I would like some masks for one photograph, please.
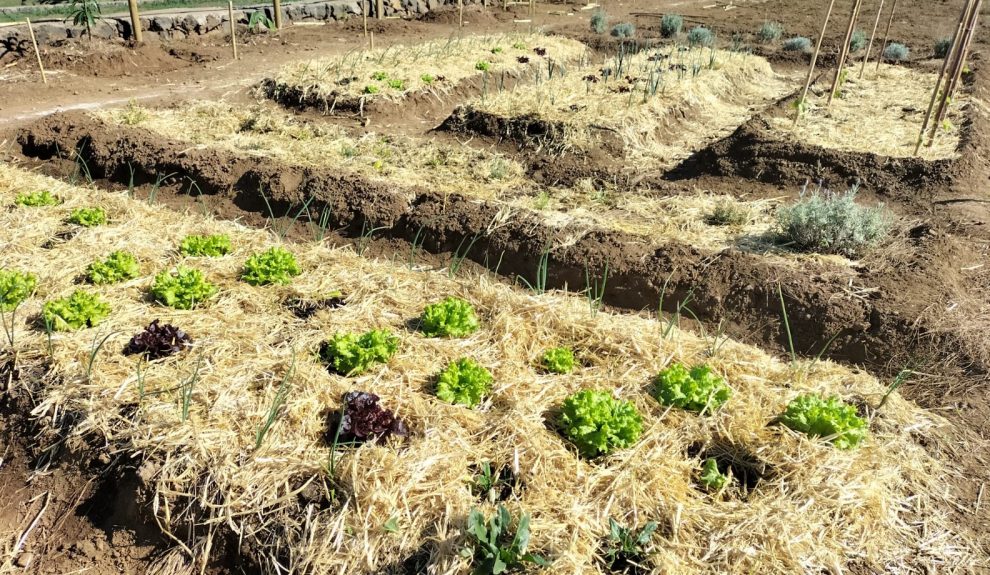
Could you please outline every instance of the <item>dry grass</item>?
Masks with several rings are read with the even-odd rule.
[[[620,65],[618,57],[607,59],[604,64],[569,70],[550,79],[545,78],[535,86],[522,86],[476,99],[465,107],[511,121],[531,115],[559,127],[552,142],[538,142],[556,150],[592,147],[603,134],[615,134],[620,138],[627,158],[634,161],[647,159],[669,168],[693,152],[737,127],[759,109],[794,89],[793,85],[774,72],[764,58],[735,52],[697,48],[683,51],[675,46],[624,56]],[[603,67],[613,71],[607,81],[600,71]],[[588,81],[589,76],[597,78],[596,82]]]
[[[198,565],[205,560],[213,537],[232,531],[270,573],[384,573],[421,548],[430,555],[430,573],[467,573],[469,564],[459,554],[467,512],[479,503],[471,494],[469,465],[489,460],[514,466],[525,485],[508,503],[533,515],[532,547],[553,559],[553,573],[597,573],[596,550],[611,517],[632,525],[655,519],[664,527],[657,553],[649,560],[656,572],[685,574],[838,573],[851,561],[885,573],[964,572],[974,561],[968,542],[954,533],[946,518],[950,469],[915,441],[942,446],[949,424],[896,395],[873,421],[871,439],[857,451],[840,451],[769,423],[799,391],[817,391],[875,405],[886,388],[870,376],[827,362],[790,366],[756,349],[729,341],[721,346],[677,328],[665,339],[661,322],[641,317],[589,312],[585,299],[561,294],[530,296],[483,277],[460,279],[362,259],[350,251],[312,244],[289,244],[305,271],[288,287],[252,287],[237,280],[244,258],[275,243],[270,233],[190,215],[183,216],[115,194],[77,188],[6,166],[0,167],[0,205],[10,207],[17,192],[47,187],[67,201],[49,209],[5,209],[0,214],[0,266],[38,273],[39,290],[17,317],[18,348],[24,361],[40,361],[47,353],[45,333],[25,320],[36,316],[43,301],[74,290],[73,279],[95,256],[126,247],[141,260],[144,276],[122,284],[93,288],[110,302],[114,313],[100,328],[53,335],[53,376],[39,386],[35,414],[45,422],[79,414],[73,434],[105,439],[112,450],[141,460],[155,517]],[[644,435],[635,446],[599,462],[583,461],[544,421],[566,395],[581,388],[604,388],[634,402],[644,415]],[[326,411],[338,408],[342,392],[357,389],[375,392],[411,426],[410,439],[342,451],[332,478],[325,471],[331,452],[323,439]],[[230,233],[236,250],[224,258],[186,260],[222,288],[215,302],[197,311],[177,311],[156,306],[145,298],[153,273],[184,262],[175,249],[186,233]],[[720,413],[706,418],[663,409],[647,394],[652,374],[672,361],[709,362],[731,385],[735,395]],[[700,461],[685,454],[691,444],[719,440],[745,447],[773,470],[748,499],[706,496],[692,482]],[[388,365],[351,379],[328,374],[313,356],[321,341],[337,330],[361,330],[388,326],[402,337],[401,349]],[[439,403],[430,391],[432,378],[447,362],[468,355],[492,370],[497,381],[491,398],[476,412]],[[404,327],[426,305],[451,293],[470,299],[479,311],[484,328],[466,340],[430,340]],[[139,395],[135,361],[119,353],[127,338],[156,317],[182,327],[196,340],[187,354],[144,366],[144,396]],[[110,225],[86,230],[50,250],[39,247],[57,233],[70,209],[95,203],[109,210]],[[301,322],[281,305],[290,294],[317,297],[336,289],[345,293],[348,305]],[[567,376],[546,376],[532,369],[536,357],[551,345],[572,345],[585,367]],[[283,377],[292,368],[288,401],[262,449],[255,450],[255,436]],[[298,497],[303,488],[325,494],[334,485],[338,498],[328,509]],[[199,365],[187,420],[182,421],[180,391]],[[116,332],[96,359],[91,379],[84,374],[95,338]],[[398,533],[383,528],[394,517]],[[195,538],[187,525],[199,525]]]
[[[806,112],[797,127],[793,126],[793,110],[785,110],[770,120],[773,127],[780,132],[780,137],[847,152],[871,153],[894,157],[912,157],[925,112],[928,107],[937,74],[899,66],[881,65],[879,76],[874,74],[871,66],[862,79],[858,79],[859,65],[848,67],[848,78],[841,88],[841,96],[834,99],[830,109],[825,108],[832,76],[827,76],[828,83],[819,86],[821,94],[809,93]],[[921,146],[920,157],[931,160],[957,157],[960,132],[969,98],[964,91],[960,91],[949,109],[948,121],[938,128],[933,147]]]
[[[586,58],[586,47],[579,42],[560,37],[537,34],[504,34],[498,35],[455,37],[408,46],[397,45],[371,50],[354,51],[342,56],[304,61],[285,66],[272,77],[276,93],[291,93],[302,102],[314,98],[322,102],[329,112],[336,104],[377,99],[400,100],[413,93],[431,93],[439,95],[449,91],[464,80],[481,76],[483,72],[477,67],[480,62],[488,63],[490,75],[503,74],[515,75],[542,64],[543,59],[533,53],[534,48],[546,49],[548,57],[561,64]],[[517,59],[521,56],[530,57],[530,63],[522,63]],[[389,81],[401,82],[400,86],[389,85]]]

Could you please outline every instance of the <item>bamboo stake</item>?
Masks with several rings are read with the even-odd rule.
[[[128,5],[132,26],[133,36],[135,43],[140,44],[143,42],[143,31],[141,25],[137,0],[128,0]]]
[[[231,44],[234,60],[238,60],[238,53],[236,39],[236,23],[234,19],[232,0],[228,0],[228,13],[230,26]]]
[[[376,19],[385,19],[384,9],[384,5],[383,0],[376,0]]]
[[[281,30],[282,26],[281,0],[273,0],[274,23],[276,30]]]
[[[832,14],[835,4],[835,0],[831,0],[820,35],[818,39],[815,51],[813,55],[804,87],[800,98],[798,101],[798,108],[795,118],[794,125],[796,126],[801,116],[801,107],[804,103],[807,96],[821,49],[830,18]]]
[[[943,121],[965,65],[968,50],[976,29],[976,24],[979,18],[982,0],[975,0],[967,22],[967,26],[958,49],[954,63],[954,68],[949,78],[937,111],[934,117],[935,121],[931,125],[929,131],[929,139],[926,146],[932,147],[938,127]]]
[[[463,20],[463,0],[458,0],[459,22],[459,28],[463,28],[464,23]]]
[[[880,54],[877,60],[876,72],[879,73],[880,67],[883,60],[883,53],[885,50],[889,40],[890,32],[895,15],[895,12],[897,4],[897,0],[893,0],[893,1],[889,18],[886,28],[883,44],[880,48]]]
[[[934,88],[932,94],[917,140],[914,154],[917,155],[923,142],[925,133],[929,125],[930,119],[940,92],[940,88],[945,77],[949,69],[949,62],[956,56],[957,50],[962,40],[963,30],[969,14],[975,0],[967,0],[961,13],[957,27],[952,39],[952,43],[949,51],[943,60],[942,66]]]
[[[838,90],[841,77],[846,59],[849,53],[849,46],[854,29],[857,15],[862,0],[855,0],[851,12],[846,34],[840,51],[840,55],[832,85],[825,108],[829,108]]]
[[[32,26],[29,18],[25,18],[28,27],[30,38],[36,55],[37,61],[44,85],[47,84],[46,74],[42,62],[40,52]]]
[[[866,53],[864,57],[859,76],[861,80],[864,75],[865,69],[870,57],[881,17],[884,4],[884,0],[880,0],[880,2],[875,22]]]
[[[374,33],[372,30],[370,33],[370,49],[373,50],[374,50]]]
[[[362,18],[364,36],[367,43],[368,40],[368,35],[367,18],[370,7],[371,0],[366,0],[362,4]]]

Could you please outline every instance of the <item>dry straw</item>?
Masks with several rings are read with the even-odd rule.
[[[33,390],[39,402],[33,414],[48,424],[77,413],[72,432],[139,461],[150,495],[146,507],[198,568],[218,537],[232,535],[268,573],[384,573],[419,551],[430,557],[430,573],[467,573],[470,566],[460,555],[468,511],[479,503],[471,494],[469,465],[490,461],[515,467],[523,484],[507,505],[533,514],[532,548],[553,559],[553,573],[598,573],[597,547],[612,516],[625,524],[659,521],[663,537],[649,563],[659,573],[840,573],[849,560],[876,571],[954,573],[971,564],[970,543],[953,531],[947,517],[951,468],[933,455],[950,430],[945,421],[894,394],[872,424],[870,441],[856,451],[841,451],[769,423],[798,392],[835,393],[853,402],[876,406],[886,387],[868,375],[827,362],[786,364],[752,347],[729,341],[721,345],[678,328],[665,338],[663,323],[644,317],[589,312],[585,299],[565,294],[530,296],[483,276],[460,279],[364,259],[347,249],[313,244],[287,244],[305,271],[288,287],[253,287],[237,280],[245,257],[277,243],[270,233],[193,215],[181,215],[119,195],[75,187],[5,165],[0,168],[1,267],[36,272],[40,288],[18,316],[18,350],[24,362],[41,361],[48,354],[45,333],[33,322],[43,301],[75,290],[74,278],[93,258],[116,249],[129,249],[141,261],[143,276],[123,284],[94,287],[112,306],[112,316],[98,328],[52,335],[53,374]],[[644,415],[644,435],[633,447],[596,463],[585,461],[545,423],[566,395],[583,388],[603,388],[633,402]],[[411,427],[411,438],[342,451],[330,477],[325,418],[348,389],[376,392]],[[706,418],[662,408],[648,394],[650,377],[672,361],[708,362],[728,380],[735,394],[722,411]],[[692,483],[701,460],[687,455],[691,445],[718,441],[747,449],[770,469],[749,499],[706,495]],[[314,356],[321,341],[337,331],[362,331],[389,327],[402,338],[399,353],[387,364],[354,379],[330,375]],[[181,263],[196,267],[220,287],[219,297],[199,310],[179,311],[159,307],[145,297],[154,273]],[[492,395],[476,412],[442,403],[431,394],[432,378],[449,362],[466,355],[491,370],[496,381]],[[407,327],[426,305],[449,294],[468,298],[480,313],[483,329],[465,340],[429,340]],[[155,318],[178,325],[195,339],[194,347],[182,355],[144,366],[142,397],[134,358],[119,353],[127,338]],[[183,259],[175,249],[187,233],[229,233],[234,253],[217,259]],[[49,249],[41,247],[63,228],[69,210],[96,203],[108,210],[110,225],[87,229]],[[572,345],[584,367],[564,377],[540,374],[533,366],[545,347]],[[340,289],[348,305],[299,321],[282,304],[290,296],[318,298]],[[49,189],[66,200],[61,206],[40,209],[12,208],[16,192]],[[289,369],[287,402],[260,450],[255,449],[256,435]],[[85,376],[94,339],[116,332],[95,359],[91,378]],[[182,419],[182,396],[190,397],[187,420]]]
[[[801,123],[795,128],[787,110],[783,110],[771,120],[772,127],[779,132],[780,137],[847,152],[868,153],[894,157],[913,157],[920,125],[930,97],[930,88],[935,82],[936,74],[906,67],[883,64],[875,77],[856,78],[851,72],[840,88],[840,94],[826,110],[825,105],[826,96],[810,95],[807,100],[807,109]],[[946,159],[958,157],[958,149],[965,110],[969,98],[961,92],[954,100],[945,122],[937,128],[939,135],[933,147],[921,149],[920,157],[930,160]]]

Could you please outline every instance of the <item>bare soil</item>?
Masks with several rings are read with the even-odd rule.
[[[904,388],[907,395],[956,422],[959,476],[950,480],[962,503],[952,516],[977,536],[990,556],[990,512],[981,500],[990,477],[987,388],[990,347],[985,336],[990,306],[990,200],[985,192],[990,174],[990,128],[985,110],[972,106],[959,159],[934,162],[845,153],[770,138],[759,115],[668,173],[645,166],[626,166],[606,153],[584,156],[523,155],[533,179],[549,185],[589,177],[626,184],[647,184],[670,196],[702,188],[730,193],[741,199],[796,196],[807,179],[821,179],[836,188],[860,180],[863,202],[884,201],[902,220],[896,239],[878,254],[851,267],[774,265],[758,255],[734,250],[714,252],[676,243],[652,250],[634,236],[603,230],[551,255],[549,287],[583,290],[587,274],[600,278],[609,267],[604,301],[620,310],[673,312],[685,301],[710,333],[720,328],[737,339],[788,353],[785,308],[797,353],[814,356],[820,353],[888,376],[909,364],[922,373]],[[305,169],[214,149],[193,149],[138,128],[118,129],[74,112],[36,119],[60,108],[98,106],[140,97],[172,104],[188,97],[220,97],[247,102],[266,72],[281,63],[329,51],[344,51],[361,44],[359,22],[325,27],[298,27],[274,36],[247,37],[241,62],[232,65],[222,36],[135,48],[117,45],[69,45],[44,52],[49,66],[63,71],[46,87],[29,70],[33,60],[15,55],[0,56],[0,75],[12,78],[0,84],[0,142],[9,142],[2,155],[35,163],[47,172],[65,175],[78,170],[70,152],[79,151],[94,178],[108,186],[125,187],[132,177],[138,196],[146,195],[160,174],[174,174],[158,191],[160,200],[181,209],[207,209],[224,217],[265,225],[267,208],[257,192],[259,185],[270,192],[276,214],[315,198],[312,208],[330,207],[337,241],[358,243],[372,255],[407,258],[414,238],[423,239],[428,264],[444,265],[455,251],[502,275],[532,280],[551,234],[537,215],[525,215],[483,236],[499,208],[465,197],[443,197],[430,190],[385,186],[333,169]],[[0,466],[0,533],[24,532],[44,499],[51,502],[23,549],[34,557],[24,573],[70,573],[87,567],[89,573],[146,572],[169,548],[143,521],[149,512],[110,502],[138,500],[137,462],[118,462],[82,445],[38,473],[32,421],[11,415],[28,411],[30,401],[9,398],[0,431],[9,452]],[[673,3],[689,24],[704,23],[726,39],[734,33],[752,34],[768,18],[784,23],[788,35],[816,36],[823,10],[786,0],[738,1],[730,11],[709,1],[659,2],[636,0],[608,6],[613,23],[631,13],[662,12]],[[373,122],[375,130],[424,135],[452,112],[457,99],[410,101],[405,106],[370,110],[366,121],[353,116],[330,119],[308,110],[298,112],[315,121],[336,121],[357,131]],[[893,35],[921,58],[953,25],[959,8],[948,2],[900,0]],[[451,34],[457,17],[448,13],[432,15],[429,22],[372,22],[377,42],[402,42]],[[538,6],[537,22],[607,51],[616,40],[587,34],[587,13],[558,4]],[[988,44],[980,31],[969,89],[975,101],[986,100],[990,76],[982,66]],[[471,30],[513,29],[512,15],[497,10],[468,17]],[[762,47],[759,51],[782,69],[804,66],[803,59]],[[630,15],[642,34],[657,33],[659,18]],[[834,27],[826,39],[825,65],[833,64],[839,33]],[[247,568],[224,556],[218,572],[237,573]],[[308,230],[298,226],[289,233],[305,239]],[[204,196],[188,195],[194,181]],[[385,227],[366,240],[367,229]]]

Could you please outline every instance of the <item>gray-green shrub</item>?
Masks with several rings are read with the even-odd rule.
[[[793,205],[780,208],[777,213],[777,221],[783,237],[799,249],[818,253],[835,254],[856,257],[874,247],[887,237],[892,227],[892,219],[887,209],[881,204],[875,207],[863,206],[855,202],[857,186],[843,193],[835,193],[820,188],[809,193],[806,188],[802,191],[801,198]]]
[[[688,36],[688,42],[690,46],[713,46],[715,37],[713,32],[704,26],[696,26],[689,31]]]
[[[635,26],[631,23],[619,23],[614,26],[611,31],[611,36],[619,38],[632,38],[635,34]]]
[[[783,34],[783,27],[780,23],[772,21],[767,21],[762,24],[757,33],[758,39],[763,43],[772,43],[777,41]]]
[[[812,44],[809,38],[799,36],[790,38],[783,42],[782,49],[786,51],[791,51],[810,52],[812,48]]]
[[[945,58],[948,54],[953,42],[953,38],[949,37],[945,37],[940,39],[936,41],[934,48],[934,56],[937,58]]]
[[[590,17],[590,26],[593,32],[599,34],[603,34],[607,28],[607,15],[604,10],[599,9]]]
[[[856,29],[853,33],[851,37],[849,47],[852,52],[858,52],[866,47],[867,41],[867,37],[865,33],[861,30]]]
[[[910,53],[910,49],[903,44],[894,42],[888,45],[884,50],[883,54],[883,58],[889,61],[898,62],[908,60]]]
[[[683,16],[676,14],[664,14],[661,21],[661,26],[660,28],[662,37],[667,38],[675,37],[681,33],[683,26]]]

